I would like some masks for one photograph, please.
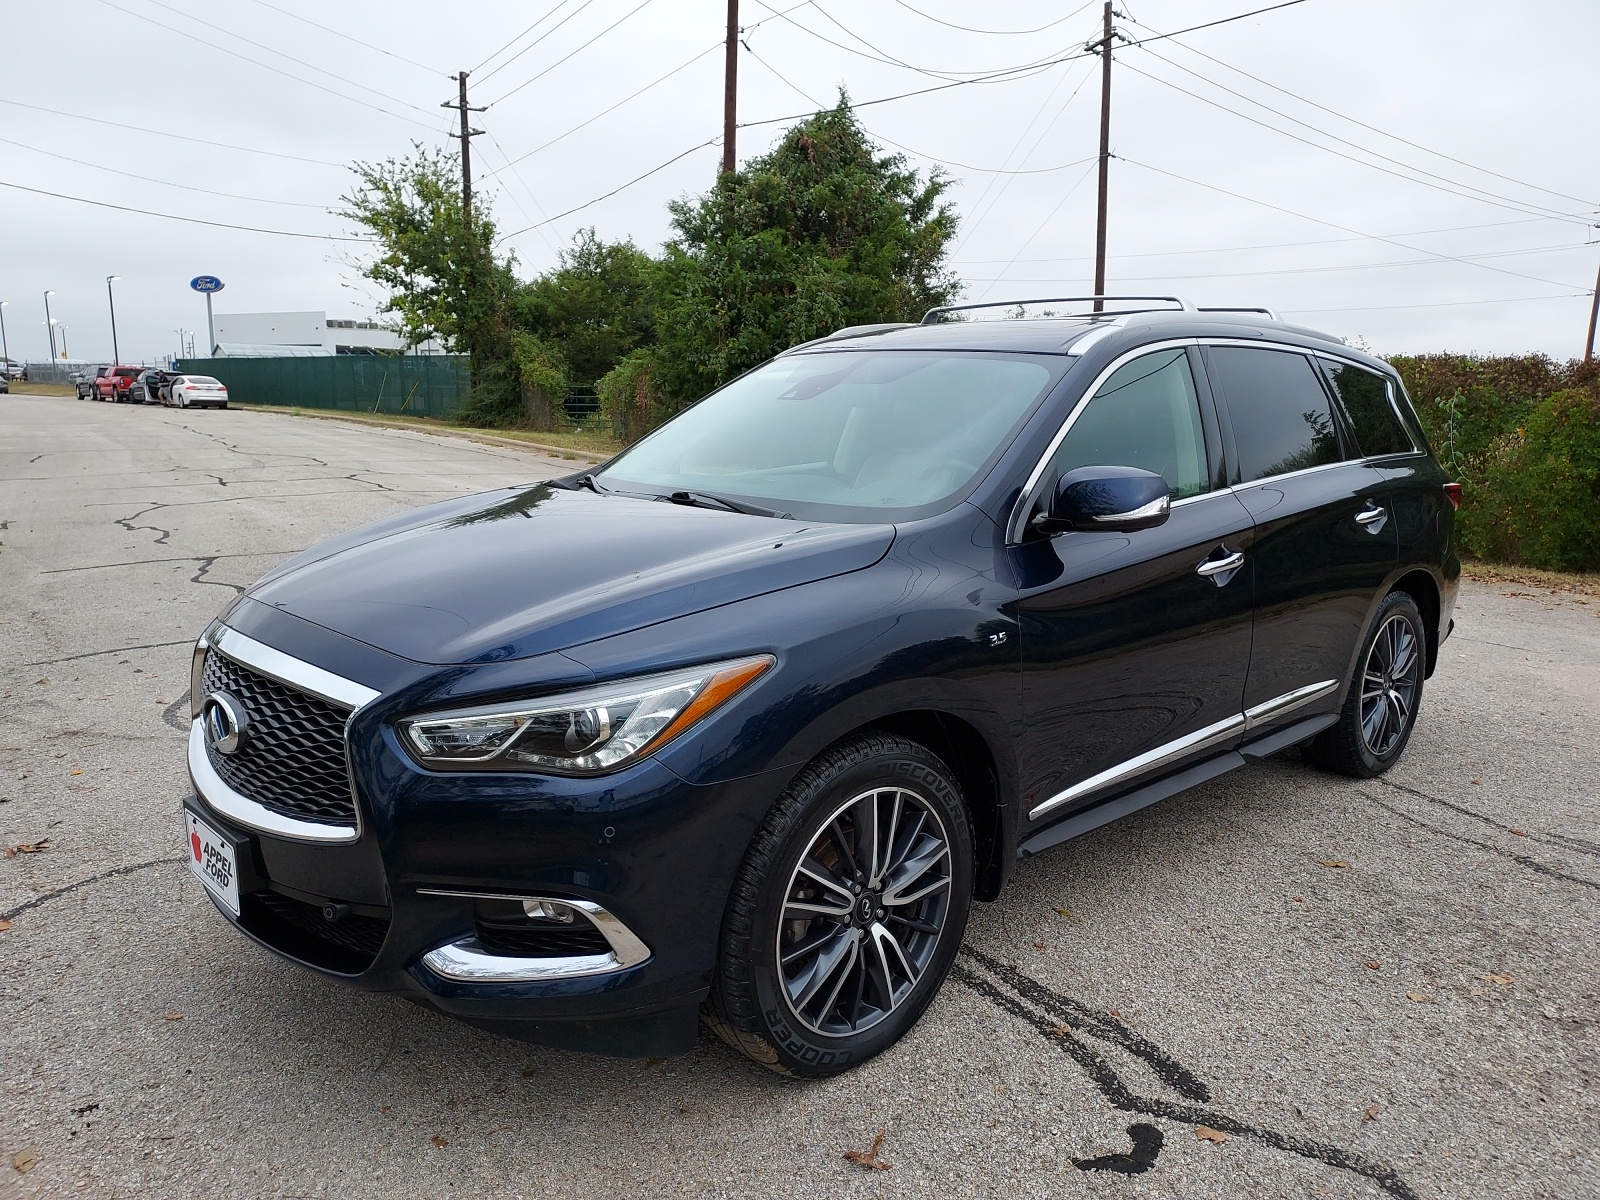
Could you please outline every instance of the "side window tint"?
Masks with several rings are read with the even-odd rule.
[[[1307,357],[1294,353],[1251,348],[1215,347],[1209,351],[1212,374],[1227,403],[1243,482],[1339,462],[1343,457],[1329,399]]]
[[[1377,374],[1354,366],[1325,360],[1324,365],[1347,415],[1361,454],[1367,457],[1412,452],[1415,448],[1396,415],[1390,402],[1388,382]]]
[[[1206,450],[1195,385],[1184,350],[1180,349],[1144,355],[1123,366],[1106,380],[1075,421],[1052,461],[1053,480],[1078,467],[1091,465],[1135,467],[1163,475],[1176,499],[1209,491]]]

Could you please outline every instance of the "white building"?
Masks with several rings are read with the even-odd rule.
[[[341,354],[401,351],[405,349],[403,338],[395,329],[380,322],[365,320],[328,318],[322,310],[321,311],[218,314],[214,317],[216,343],[226,347],[248,347],[255,350],[271,347],[297,347],[310,349],[312,353]],[[437,341],[431,340],[409,352],[418,353],[440,353],[444,350]]]

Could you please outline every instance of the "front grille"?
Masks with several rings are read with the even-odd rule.
[[[376,957],[387,934],[390,922],[387,917],[349,914],[332,923],[323,916],[322,907],[267,889],[241,898],[241,923],[254,934],[281,951],[327,969],[347,974],[358,974],[368,968]]]
[[[349,779],[343,730],[349,711],[248,669],[213,650],[206,657],[202,680],[205,696],[221,690],[234,696],[249,716],[249,736],[235,754],[223,755],[207,746],[211,766],[233,790],[273,811],[302,820],[348,827],[358,824]]]
[[[602,934],[592,926],[567,929],[510,929],[479,922],[476,936],[484,950],[491,954],[513,957],[562,957],[606,954],[611,947]]]

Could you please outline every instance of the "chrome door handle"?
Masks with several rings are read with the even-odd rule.
[[[1236,551],[1220,559],[1207,558],[1197,566],[1196,573],[1204,577],[1211,577],[1234,571],[1244,563],[1244,553]]]
[[[1354,518],[1357,523],[1367,526],[1384,521],[1388,514],[1383,507],[1376,505],[1369,501],[1368,507],[1356,514]]]

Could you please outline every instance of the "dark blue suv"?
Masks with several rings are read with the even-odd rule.
[[[1434,459],[1394,370],[1332,338],[1255,311],[1203,310],[1170,298],[1099,298],[1103,310],[1074,317],[988,320],[940,309],[920,324],[853,328],[793,349],[721,389],[597,470],[410,511],[309,550],[272,571],[206,630],[194,653],[188,837],[194,867],[219,908],[252,939],[331,978],[404,995],[482,1027],[533,1040],[627,1055],[675,1053],[693,1044],[699,1017],[742,1052],[782,1073],[825,1076],[879,1053],[914,1025],[947,974],[973,899],[994,900],[1016,861],[1257,758],[1299,744],[1312,761],[1357,777],[1384,772],[1404,750],[1456,599],[1455,486]]]

